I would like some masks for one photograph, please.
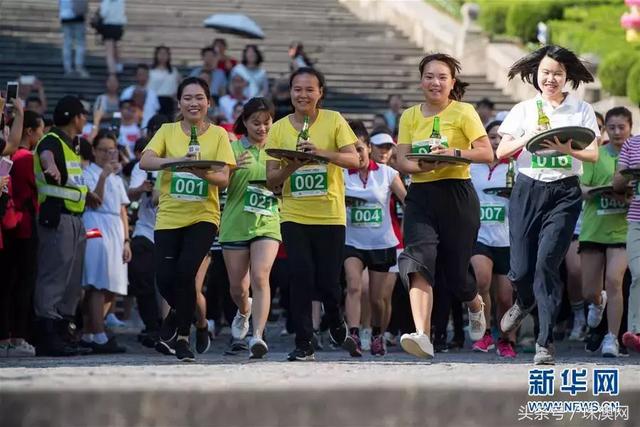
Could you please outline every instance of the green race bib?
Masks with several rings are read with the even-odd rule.
[[[432,147],[439,145],[446,147],[448,147],[448,139],[444,136],[440,139],[431,138],[421,141],[416,141],[411,144],[411,154],[427,154],[431,153]]]
[[[307,166],[303,166],[291,175],[290,180],[291,193],[293,197],[305,197],[326,195],[328,191],[328,182],[327,165],[309,165]]]
[[[208,193],[209,187],[208,182],[190,173],[184,172],[172,172],[172,175],[170,185],[170,196],[177,199],[188,201],[204,201],[208,199]]]
[[[277,200],[271,191],[257,186],[249,185],[246,189],[244,196],[244,211],[267,216],[273,216],[277,211]]]
[[[481,222],[487,223],[491,223],[496,224],[505,222],[505,215],[506,211],[504,205],[482,205],[480,208],[480,218]]]
[[[382,226],[383,214],[382,207],[378,204],[373,203],[371,204],[362,204],[351,207],[350,221],[351,225],[355,227],[378,228]]]
[[[572,170],[572,157],[567,155],[559,156],[542,156],[532,155],[531,164],[532,169],[540,169],[544,168],[551,169]]]
[[[627,210],[627,206],[625,202],[618,201],[601,195],[596,196],[597,209],[596,214],[599,216],[618,214],[625,213]]]

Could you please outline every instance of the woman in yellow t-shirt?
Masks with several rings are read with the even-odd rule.
[[[346,220],[344,179],[342,168],[357,168],[359,159],[354,146],[357,138],[345,120],[338,112],[318,108],[324,92],[324,77],[319,71],[309,68],[299,68],[290,78],[291,98],[295,112],[273,124],[269,133],[266,149],[274,148],[293,150],[298,146],[301,150],[328,158],[328,163],[277,160],[273,158],[267,158],[267,184],[272,189],[282,185],[281,229],[290,267],[291,280],[294,284],[291,290],[291,308],[296,331],[296,349],[289,354],[289,361],[314,360],[314,351],[311,344],[313,334],[312,317],[312,297],[317,290],[321,297],[332,338],[339,346],[346,343],[346,326],[340,311],[341,292],[339,280],[343,258]],[[310,117],[309,140],[298,141],[298,136],[303,126],[305,116]]]
[[[206,116],[210,103],[209,87],[203,79],[190,77],[183,80],[179,86],[177,95],[183,119],[178,122],[163,124],[146,147],[140,162],[140,168],[147,170],[159,170],[168,162],[178,160],[192,160],[194,155],[187,155],[190,138],[191,127],[196,126],[201,160],[220,160],[228,165],[216,171],[195,169],[163,170],[159,177],[160,197],[155,229],[156,280],[161,293],[172,308],[162,325],[160,345],[164,352],[173,352],[168,344],[177,336],[175,344],[175,355],[181,361],[195,361],[194,355],[189,346],[189,334],[196,303],[195,278],[199,267],[212,243],[220,221],[218,187],[227,187],[229,179],[229,167],[235,165],[235,158],[225,130],[208,122]]]
[[[419,65],[424,102],[405,111],[400,118],[397,154],[399,171],[411,175],[411,183],[405,201],[404,231],[405,248],[398,260],[400,275],[409,292],[416,333],[401,336],[401,345],[404,350],[418,357],[433,357],[434,350],[430,338],[431,313],[433,304],[433,286],[449,287],[455,296],[469,305],[470,335],[475,342],[484,335],[486,327],[483,311],[483,304],[473,280],[469,280],[467,273],[480,223],[479,202],[470,178],[470,166],[465,164],[413,162],[405,156],[424,147],[424,141],[434,137],[439,123],[439,139],[431,149],[431,153],[465,158],[473,162],[488,163],[493,160],[493,152],[484,127],[478,115],[470,104],[460,102],[466,85],[455,78],[461,67],[457,60],[445,54],[436,53],[425,56]]]

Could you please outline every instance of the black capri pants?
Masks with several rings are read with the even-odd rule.
[[[405,249],[398,259],[400,276],[405,286],[410,287],[409,274],[418,272],[434,287],[446,285],[461,302],[473,301],[477,294],[476,280],[469,280],[468,269],[480,225],[480,210],[478,197],[470,180],[448,179],[425,183],[411,183],[405,202],[404,233]]]

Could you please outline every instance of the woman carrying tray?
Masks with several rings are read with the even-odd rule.
[[[165,163],[194,160],[196,154],[188,154],[192,125],[196,128],[200,159],[218,161],[225,164],[216,170],[189,168],[163,170],[158,179],[161,193],[155,229],[156,282],[161,293],[172,309],[164,320],[161,330],[161,341],[166,345],[176,337],[175,354],[180,361],[194,361],[195,357],[189,346],[189,333],[195,310],[196,296],[195,278],[199,267],[214,239],[220,219],[218,187],[227,187],[229,180],[229,167],[235,165],[235,159],[226,131],[220,127],[210,124],[205,117],[210,104],[210,92],[207,83],[200,78],[188,77],[179,84],[177,94],[182,120],[162,125],[146,147],[140,162],[141,169],[156,170],[165,168]]]
[[[411,175],[411,182],[405,202],[406,206],[404,220],[405,249],[398,260],[401,279],[408,288],[416,333],[404,334],[400,340],[404,350],[418,357],[433,357],[434,351],[430,336],[433,299],[432,286],[447,286],[462,301],[468,303],[471,339],[480,340],[486,331],[482,299],[478,294],[475,283],[468,273],[469,263],[480,225],[479,202],[470,179],[470,168],[468,164],[418,162],[407,159],[408,153],[425,148],[424,141],[439,131],[439,136],[431,149],[432,154],[455,157],[466,163],[475,162],[488,163],[493,160],[493,152],[481,120],[471,105],[459,101],[464,93],[465,84],[455,78],[461,67],[457,60],[445,54],[436,53],[425,56],[419,65],[421,85],[426,101],[405,111],[400,118],[397,152],[399,171]]]
[[[496,315],[499,319],[513,303],[513,288],[507,276],[509,269],[509,229],[508,220],[509,198],[494,194],[487,194],[485,190],[493,188],[507,188],[507,176],[509,168],[509,160],[500,161],[496,160],[489,165],[479,164],[471,164],[471,177],[480,202],[480,227],[471,262],[479,292],[485,304],[484,310],[487,328],[483,337],[472,345],[473,351],[486,352],[495,348],[498,355],[507,358],[512,358],[516,357],[515,346],[515,330],[508,334],[502,334],[496,344],[490,330],[492,309],[491,286],[495,286]],[[500,141],[498,131],[501,121],[492,121],[485,127],[493,149],[496,149]]]
[[[266,189],[263,183],[266,179],[266,155],[264,148],[274,115],[274,105],[265,98],[252,98],[245,105],[242,113],[235,122],[234,132],[244,136],[230,144],[237,159],[237,166],[230,179],[226,204],[222,217],[219,237],[230,282],[231,296],[239,309],[232,323],[232,335],[234,339],[244,339],[249,329],[249,318],[253,316],[253,335],[249,343],[249,348],[252,358],[261,358],[269,349],[262,337],[269,312],[271,298],[269,280],[271,269],[276,257],[281,239],[278,200],[272,192]],[[253,298],[249,298],[249,289],[251,285]]]
[[[510,257],[511,262],[509,276],[517,290],[517,301],[501,319],[501,330],[506,333],[516,329],[523,319],[537,304],[540,328],[536,344],[535,364],[554,364],[553,330],[563,292],[563,283],[560,277],[559,267],[569,247],[581,207],[581,192],[579,178],[582,172],[582,161],[595,162],[598,158],[597,140],[600,135],[593,107],[563,90],[568,81],[575,90],[581,83],[593,81],[593,77],[573,52],[550,44],[517,61],[510,69],[509,78],[520,75],[523,80],[533,85],[539,94],[514,106],[499,129],[502,139],[497,151],[498,158],[506,158],[521,150],[517,163],[519,173],[510,199],[509,221],[511,250]],[[544,130],[567,126],[585,127],[592,130],[596,136],[583,151],[574,149],[569,141],[561,143],[556,136],[553,141],[546,140],[541,145],[544,149],[556,151],[558,155],[546,156],[533,154],[524,147],[534,135]]]
[[[359,163],[354,144],[357,138],[346,121],[339,113],[319,108],[319,103],[324,93],[324,76],[316,70],[302,67],[296,70],[290,78],[291,99],[295,112],[274,123],[269,133],[266,149],[298,150],[325,158],[328,162],[290,160],[267,157],[267,181],[270,189],[283,185],[283,199],[281,211],[281,229],[291,271],[291,309],[296,330],[295,349],[289,355],[289,361],[306,361],[315,359],[312,343],[313,329],[311,314],[313,293],[317,290],[322,298],[326,319],[332,339],[340,346],[346,343],[346,327],[340,312],[341,291],[339,282],[344,250],[346,217],[345,208],[345,189],[342,168],[357,168]],[[305,117],[308,117],[308,140],[298,140],[305,127]]]
[[[583,295],[590,304],[587,319],[588,326],[595,329],[601,322],[606,307],[608,331],[602,343],[602,356],[607,357],[619,357],[618,337],[623,313],[623,295],[622,286],[627,265],[626,242],[627,228],[626,215],[627,211],[626,194],[615,194],[610,191],[593,193],[592,187],[607,186],[612,184],[620,151],[625,141],[630,137],[632,125],[632,116],[630,111],[623,107],[618,107],[606,112],[605,125],[610,139],[609,144],[599,147],[599,158],[595,164],[585,163],[581,180],[586,201],[584,209],[583,220],[579,240],[579,251],[581,259]]]

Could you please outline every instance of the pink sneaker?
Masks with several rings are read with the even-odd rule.
[[[497,353],[500,357],[509,358],[515,358],[517,353],[516,352],[514,346],[510,341],[503,339],[499,339],[497,345]]]
[[[377,356],[383,356],[386,354],[386,350],[384,342],[384,339],[382,335],[376,335],[378,336],[374,336],[371,345],[370,351],[372,355]]]
[[[472,346],[472,351],[479,351],[485,353],[495,348],[494,341],[490,333],[485,331],[485,335],[479,340],[475,342]]]
[[[629,331],[624,333],[622,338],[622,342],[624,346],[637,352],[640,352],[640,334],[635,334]]]

